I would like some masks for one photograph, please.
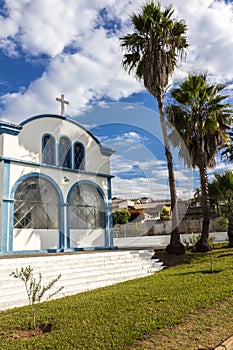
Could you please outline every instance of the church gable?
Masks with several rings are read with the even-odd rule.
[[[30,118],[21,124],[22,128],[19,134],[18,139],[19,148],[18,149],[18,157],[30,161],[34,161],[45,164],[75,170],[84,170],[97,172],[101,171],[109,173],[108,159],[112,152],[112,150],[103,147],[93,135],[79,124],[67,118],[55,115],[43,115]]]

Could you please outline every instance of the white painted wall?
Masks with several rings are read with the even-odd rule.
[[[80,127],[68,120],[64,120],[57,118],[46,117],[48,118],[41,118],[30,121],[24,125],[18,136],[7,134],[0,135],[0,155],[24,161],[35,162],[42,162],[42,137],[45,133],[49,133],[53,135],[58,143],[60,136],[68,136],[73,144],[78,141],[84,144],[86,156],[86,170],[90,171],[110,174],[110,165],[108,156],[104,156],[101,152],[100,146],[92,136]]]
[[[16,153],[12,149],[8,151],[8,155],[14,157],[15,153],[19,159],[30,161],[42,162],[42,147],[41,145],[42,137],[45,133],[49,133],[53,135],[58,143],[60,136],[68,136],[73,144],[78,141],[84,144],[86,155],[86,170],[96,172],[100,172],[109,174],[110,170],[109,161],[109,157],[105,156],[101,153],[100,146],[92,136],[80,127],[68,120],[64,120],[57,118],[48,117],[33,120],[23,126],[23,128],[18,136],[14,136],[18,141],[18,146],[14,145],[14,149],[17,148],[18,152]]]
[[[38,250],[51,249],[55,249],[59,248],[59,230],[31,229],[14,229],[13,232],[13,251],[28,250]]]
[[[71,229],[70,236],[70,247],[72,248],[76,248],[76,247],[80,248],[93,247],[104,247],[105,245],[105,233],[104,229],[87,229],[89,230],[83,229]]]
[[[29,174],[33,172],[40,173],[48,176],[55,181],[55,182],[60,188],[63,194],[64,200],[66,201],[69,191],[73,185],[79,181],[88,180],[94,183],[100,187],[103,191],[107,199],[108,196],[108,189],[107,178],[90,174],[80,172],[80,173],[70,171],[63,169],[58,169],[54,168],[44,167],[29,165],[25,166],[25,164],[11,162],[10,179],[10,193],[12,188],[18,179],[25,175]],[[65,182],[64,179],[65,177],[70,180],[67,182]]]
[[[3,153],[3,146],[4,134],[1,134],[0,137],[0,155],[4,154]]]
[[[4,134],[0,135],[0,156],[20,161],[11,161],[10,167],[9,192],[11,193],[13,187],[19,178],[34,172],[44,174],[52,178],[62,192],[65,204],[67,201],[67,196],[72,186],[79,181],[84,180],[88,180],[99,186],[104,192],[106,199],[108,198],[108,182],[106,177],[100,176],[94,173],[99,173],[110,174],[110,164],[109,157],[102,154],[100,146],[96,140],[88,133],[79,126],[68,120],[63,120],[59,118],[48,117],[31,120],[31,121],[25,124],[18,135]],[[83,143],[86,151],[86,171],[94,174],[38,165],[42,162],[42,136],[47,133],[53,134],[58,143],[60,136],[68,136],[73,144],[78,141]],[[59,248],[59,235],[58,230],[37,230],[23,229],[25,230],[14,229],[13,246],[13,250],[35,250]],[[74,230],[71,234],[72,242],[76,242],[74,246],[93,247],[105,245],[105,231],[101,229],[92,232],[84,230],[79,232]],[[0,162],[0,175],[2,179],[3,163]],[[3,185],[0,181],[0,194],[2,199],[2,191]],[[1,237],[1,215],[0,213],[0,239]],[[26,164],[21,162],[30,162],[38,164]],[[69,179],[68,183],[64,181],[65,177]]]
[[[3,171],[4,167],[3,162],[0,162],[0,180],[1,178],[0,185],[0,250],[1,252],[2,236],[2,215],[3,199],[2,201],[3,197]],[[0,141],[0,145],[1,143],[2,142]],[[0,140],[2,139],[1,138],[1,137],[0,138]],[[1,136],[2,136],[1,134],[0,136]]]

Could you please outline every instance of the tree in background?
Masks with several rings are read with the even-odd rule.
[[[222,158],[224,158],[229,162],[233,162],[233,133],[231,130],[229,133],[229,138],[228,142],[224,143],[223,146],[221,154]]]
[[[141,13],[132,15],[131,19],[133,27],[133,33],[128,34],[121,38],[121,47],[124,52],[122,63],[125,70],[130,73],[133,72],[136,78],[143,81],[145,87],[157,100],[164,143],[167,162],[172,211],[172,226],[171,239],[170,243],[167,247],[167,251],[171,253],[183,254],[185,250],[180,238],[178,227],[177,198],[172,156],[169,143],[166,127],[166,122],[164,112],[164,96],[168,84],[168,80],[176,67],[178,58],[182,60],[185,49],[188,47],[186,36],[187,27],[183,21],[179,21],[173,18],[174,11],[171,5],[162,10],[160,2],[155,3],[152,1],[146,3],[141,9]]]
[[[227,218],[228,222],[228,226],[227,231],[229,242],[229,247],[233,247],[233,174],[230,170],[222,174],[215,174],[215,178],[212,183],[209,184],[210,201],[214,204],[216,204],[218,214]]]
[[[114,226],[116,224],[124,224],[128,223],[129,219],[131,215],[128,209],[119,209],[115,211],[114,210],[112,214],[113,216],[113,222]]]
[[[163,220],[169,220],[171,218],[171,214],[169,208],[165,206],[162,208],[162,210],[160,215],[160,219]]]
[[[222,145],[228,138],[228,134],[232,121],[232,109],[229,104],[223,102],[228,96],[221,94],[226,85],[220,84],[212,84],[208,83],[206,73],[190,74],[185,81],[181,82],[178,88],[172,90],[171,95],[173,99],[173,103],[166,109],[169,116],[169,121],[173,124],[185,143],[188,151],[189,158],[184,148],[180,148],[179,139],[173,137],[173,130],[170,135],[170,139],[174,146],[180,149],[179,154],[184,160],[187,165],[199,169],[203,212],[203,223],[201,237],[196,246],[196,250],[203,252],[211,250],[211,247],[208,242],[209,234],[209,226],[211,213],[209,193],[207,169],[215,167],[215,156]]]

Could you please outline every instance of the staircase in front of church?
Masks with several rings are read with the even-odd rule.
[[[54,254],[43,256],[15,257],[2,257],[0,260],[0,310],[8,309],[21,306],[28,304],[25,288],[22,282],[18,279],[13,278],[10,273],[18,268],[32,266],[34,275],[36,278],[40,272],[42,276],[42,285],[46,284],[61,273],[61,277],[55,285],[54,290],[60,286],[64,286],[61,292],[54,297],[57,298],[67,296],[117,283],[150,275],[164,268],[163,263],[156,259],[151,259],[153,255],[153,251],[149,250],[137,250],[125,251],[115,250],[117,251],[87,252],[80,252],[71,254],[67,253]],[[47,292],[47,295],[53,292],[53,288]]]

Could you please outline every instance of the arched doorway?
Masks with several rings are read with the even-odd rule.
[[[13,242],[13,250],[34,250],[57,249],[61,247],[60,227],[61,219],[61,205],[58,191],[52,182],[40,175],[31,175],[23,179],[17,186],[14,195]]]
[[[101,247],[105,246],[106,217],[105,208],[104,195],[97,186],[87,182],[80,182],[72,187],[68,196],[69,213],[68,218],[68,223],[69,227],[68,232],[68,247],[75,248],[97,247]]]

